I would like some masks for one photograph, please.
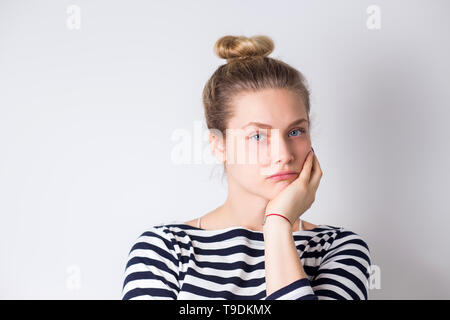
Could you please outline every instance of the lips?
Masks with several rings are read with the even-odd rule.
[[[287,179],[292,177],[298,174],[296,171],[281,171],[277,173],[268,177],[269,179],[278,180],[283,179]]]

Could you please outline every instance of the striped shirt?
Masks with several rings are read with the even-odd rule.
[[[292,233],[298,253],[307,277],[295,281],[277,290],[266,296],[264,257],[264,232],[250,230],[242,227],[232,227],[216,230],[200,229],[198,220],[197,228],[181,223],[160,224],[150,227],[137,238],[130,251],[125,269],[122,291],[122,299],[155,299],[178,300],[194,299],[257,300],[334,300],[338,299],[359,300],[368,299],[368,285],[371,260],[368,245],[359,235],[342,227],[335,227],[327,225],[320,225],[310,230],[301,229]]]

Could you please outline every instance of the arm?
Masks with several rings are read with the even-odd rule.
[[[368,246],[361,236],[353,232],[341,229],[336,235],[330,247],[322,259],[320,265],[311,282],[316,295],[322,300],[368,300],[368,296],[371,260],[370,251]]]
[[[290,252],[292,249],[288,244],[287,238],[279,235],[279,239],[275,241],[276,233],[268,234],[267,240],[272,243],[265,247],[272,253],[266,255],[266,287],[270,288],[264,300],[284,299],[293,300],[367,300],[369,285],[371,259],[368,245],[357,233],[341,229],[331,236],[331,244],[325,252],[311,282],[307,279],[298,255],[294,259]],[[273,222],[267,229],[276,227]],[[279,244],[278,251],[276,246],[271,245],[275,243]],[[264,235],[266,240],[266,229]]]
[[[274,297],[278,297],[279,292],[275,292],[281,289],[288,283],[292,283],[292,281],[300,281],[301,284],[308,284],[308,280],[298,255],[292,233],[291,221],[295,221],[311,206],[315,199],[315,194],[319,184],[322,174],[317,158],[311,148],[303,164],[302,169],[298,177],[272,199],[267,203],[265,215],[272,213],[276,213],[281,214],[284,218],[273,216],[269,216],[263,228],[265,244],[266,291],[268,294],[267,299]],[[307,285],[303,289],[305,298],[311,298],[313,294],[311,287]],[[295,295],[300,292],[296,292],[289,294],[285,298],[302,298]]]
[[[166,232],[161,228],[157,228],[153,227],[150,231],[144,232],[136,241],[129,253],[128,260],[125,271],[125,277],[122,290],[122,300],[139,299],[155,299],[176,300],[179,290],[179,278],[178,259],[175,240],[171,234]]]
[[[317,299],[311,287],[304,270],[299,257],[292,234],[292,226],[283,218],[275,216],[269,216],[263,228],[265,248],[266,296],[268,300],[281,298],[286,299]]]

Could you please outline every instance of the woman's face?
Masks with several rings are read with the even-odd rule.
[[[242,93],[233,99],[234,115],[229,121],[226,136],[225,158],[227,175],[230,183],[237,183],[246,190],[269,200],[273,198],[285,187],[298,177],[311,146],[309,127],[309,121],[305,106],[299,96],[286,89],[266,89],[256,92]],[[267,177],[281,171],[292,171],[298,173],[281,180],[275,180]]]

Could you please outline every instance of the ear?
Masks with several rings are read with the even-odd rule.
[[[225,142],[223,135],[221,131],[217,129],[210,129],[209,132],[209,142],[212,154],[222,163],[226,161]]]

